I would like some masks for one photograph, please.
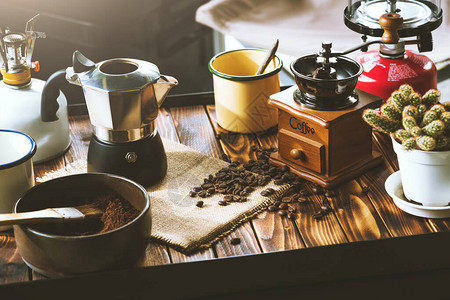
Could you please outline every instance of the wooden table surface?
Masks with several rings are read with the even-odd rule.
[[[308,196],[308,202],[295,204],[300,213],[296,220],[291,220],[274,213],[265,212],[240,227],[207,250],[188,256],[162,244],[149,242],[146,255],[145,266],[155,266],[186,262],[216,260],[220,258],[275,252],[289,252],[283,250],[314,248],[320,246],[343,245],[355,242],[375,240],[396,240],[392,238],[449,231],[450,219],[424,219],[407,214],[397,208],[384,189],[384,184],[387,177],[398,169],[395,156],[385,136],[374,134],[374,146],[383,152],[385,163],[335,189],[335,196],[327,197],[334,211],[320,220],[316,220],[311,216],[321,208],[321,196],[316,195]],[[224,152],[233,160],[244,162],[255,157],[250,147],[266,148],[277,145],[276,129],[264,134],[242,135],[224,132],[215,123],[215,110],[213,105],[194,105],[190,106],[162,108],[156,121],[157,129],[162,137],[179,142],[207,155],[220,158]],[[12,230],[0,233],[0,289],[11,284],[38,280],[43,281],[52,281],[32,271],[24,264],[17,250]],[[35,177],[43,176],[45,172],[61,168],[79,159],[86,159],[89,141],[92,133],[89,118],[85,115],[75,115],[70,117],[70,134],[72,141],[71,147],[63,156],[44,164],[35,165]],[[240,238],[241,243],[233,246],[230,241],[234,238]],[[306,188],[311,189],[312,185],[308,183]],[[447,261],[444,267],[448,267]]]

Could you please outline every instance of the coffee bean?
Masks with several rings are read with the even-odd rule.
[[[269,175],[265,175],[264,177],[263,175],[263,180],[267,182],[270,182],[271,178]]]
[[[288,208],[288,204],[286,203],[281,203],[279,206],[279,208],[283,210]]]
[[[214,185],[210,183],[203,183],[201,186],[202,189],[206,190],[210,188],[214,187]]]
[[[225,195],[223,199],[226,201],[233,201],[233,196],[231,195]]]
[[[287,211],[283,210],[279,210],[281,211],[278,211],[278,214],[282,216],[286,216],[287,215]]]
[[[300,195],[297,199],[297,202],[302,203],[306,202],[307,200],[305,197],[301,196]]]
[[[197,193],[193,191],[190,191],[189,194],[190,197],[196,197],[197,195]]]
[[[204,203],[203,201],[197,201],[196,206],[200,208],[203,207]]]
[[[211,187],[207,189],[207,192],[210,194],[214,194],[215,192],[215,188],[213,187]]]
[[[291,212],[292,213],[288,213],[288,215],[287,215],[289,219],[294,220],[298,217],[297,216],[295,213]]]
[[[288,206],[288,211],[292,213],[295,213],[296,212],[296,208],[291,206]]]
[[[221,158],[222,156],[222,160],[226,161],[227,162],[231,161],[230,160],[229,158],[226,154],[222,154]]]
[[[313,215],[313,218],[317,219],[321,219],[323,216],[322,212],[320,211],[316,213]]]
[[[280,185],[284,184],[284,181],[281,179],[278,179],[274,180],[274,182],[275,185]]]
[[[235,161],[231,162],[230,166],[232,167],[236,167],[240,165],[240,162],[238,161]]]
[[[274,192],[275,191],[271,188],[266,188],[268,189],[262,190],[260,194],[263,196],[269,196],[273,194]]]
[[[195,192],[199,192],[203,189],[200,187],[194,187],[191,189]]]
[[[269,169],[269,165],[267,164],[263,164],[262,166],[261,164],[261,169],[265,171],[267,171]]]
[[[230,242],[232,245],[236,245],[240,244],[241,241],[240,238],[232,238]]]
[[[272,205],[268,207],[268,211],[273,212],[278,210],[279,209],[278,206]]]
[[[250,193],[254,191],[254,188],[250,186],[246,187],[245,186],[244,190],[246,193]]]
[[[228,202],[226,201],[218,201],[218,204],[222,206],[224,206],[228,205]]]
[[[207,192],[205,191],[200,191],[198,194],[199,197],[203,198],[207,197]]]
[[[280,200],[284,203],[291,203],[292,201],[292,197],[286,196],[284,197]]]

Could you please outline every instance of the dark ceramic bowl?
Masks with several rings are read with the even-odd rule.
[[[316,62],[316,55],[309,55],[297,59],[291,64],[290,68],[294,75],[299,90],[296,95],[296,100],[317,109],[341,109],[353,105],[358,101],[354,92],[358,78],[363,73],[363,66],[358,62],[350,58],[343,56],[339,56],[331,58],[332,63],[331,66],[336,72],[336,79],[322,79],[314,78],[310,75],[320,66]]]
[[[14,225],[14,234],[19,251],[26,264],[34,270],[46,276],[55,277],[131,267],[139,265],[144,255],[151,227],[150,210],[150,203],[147,191],[140,185],[126,178],[114,175],[99,173],[87,173],[57,178],[35,186],[26,192],[17,202],[15,208],[16,213],[48,208],[80,205],[80,200],[107,193],[115,193],[131,203],[140,213],[136,218],[123,226],[107,232],[87,235],[63,235],[67,227],[58,226],[79,226],[75,224],[64,223],[60,224]]]

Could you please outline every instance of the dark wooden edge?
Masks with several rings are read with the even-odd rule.
[[[188,106],[205,105],[209,105],[214,104],[214,93],[211,91],[205,92],[174,95],[167,96],[161,107],[163,108],[180,107]],[[68,105],[68,113],[70,116],[83,115],[88,115],[86,104],[84,103],[77,103]],[[281,89],[282,90],[289,88],[289,86],[282,86]]]
[[[318,285],[339,285],[344,293],[346,285],[352,288],[359,281],[364,287],[371,286],[371,290],[364,293],[369,298],[385,291],[375,284],[380,281],[390,283],[391,292],[404,292],[404,284],[399,284],[410,278],[427,278],[429,285],[433,285],[432,296],[446,292],[447,285],[434,286],[434,283],[442,282],[441,276],[450,274],[450,260],[448,260],[450,232],[439,232],[427,234],[367,241],[260,254],[217,259],[204,261],[138,268],[59,279],[7,284],[0,287],[0,294],[14,296],[19,299],[34,296],[45,295],[47,299],[60,299],[63,294],[65,299],[79,299],[85,297],[103,299],[187,299],[204,297],[208,299],[215,298],[246,299],[264,292],[292,290],[294,295]],[[410,288],[420,290],[429,286],[420,284]],[[396,291],[396,281],[400,290]]]

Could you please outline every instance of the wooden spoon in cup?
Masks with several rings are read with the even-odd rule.
[[[278,39],[277,39],[273,46],[271,50],[267,55],[255,74],[256,75],[262,74],[265,70],[270,62],[274,57],[278,47],[279,41]]]

